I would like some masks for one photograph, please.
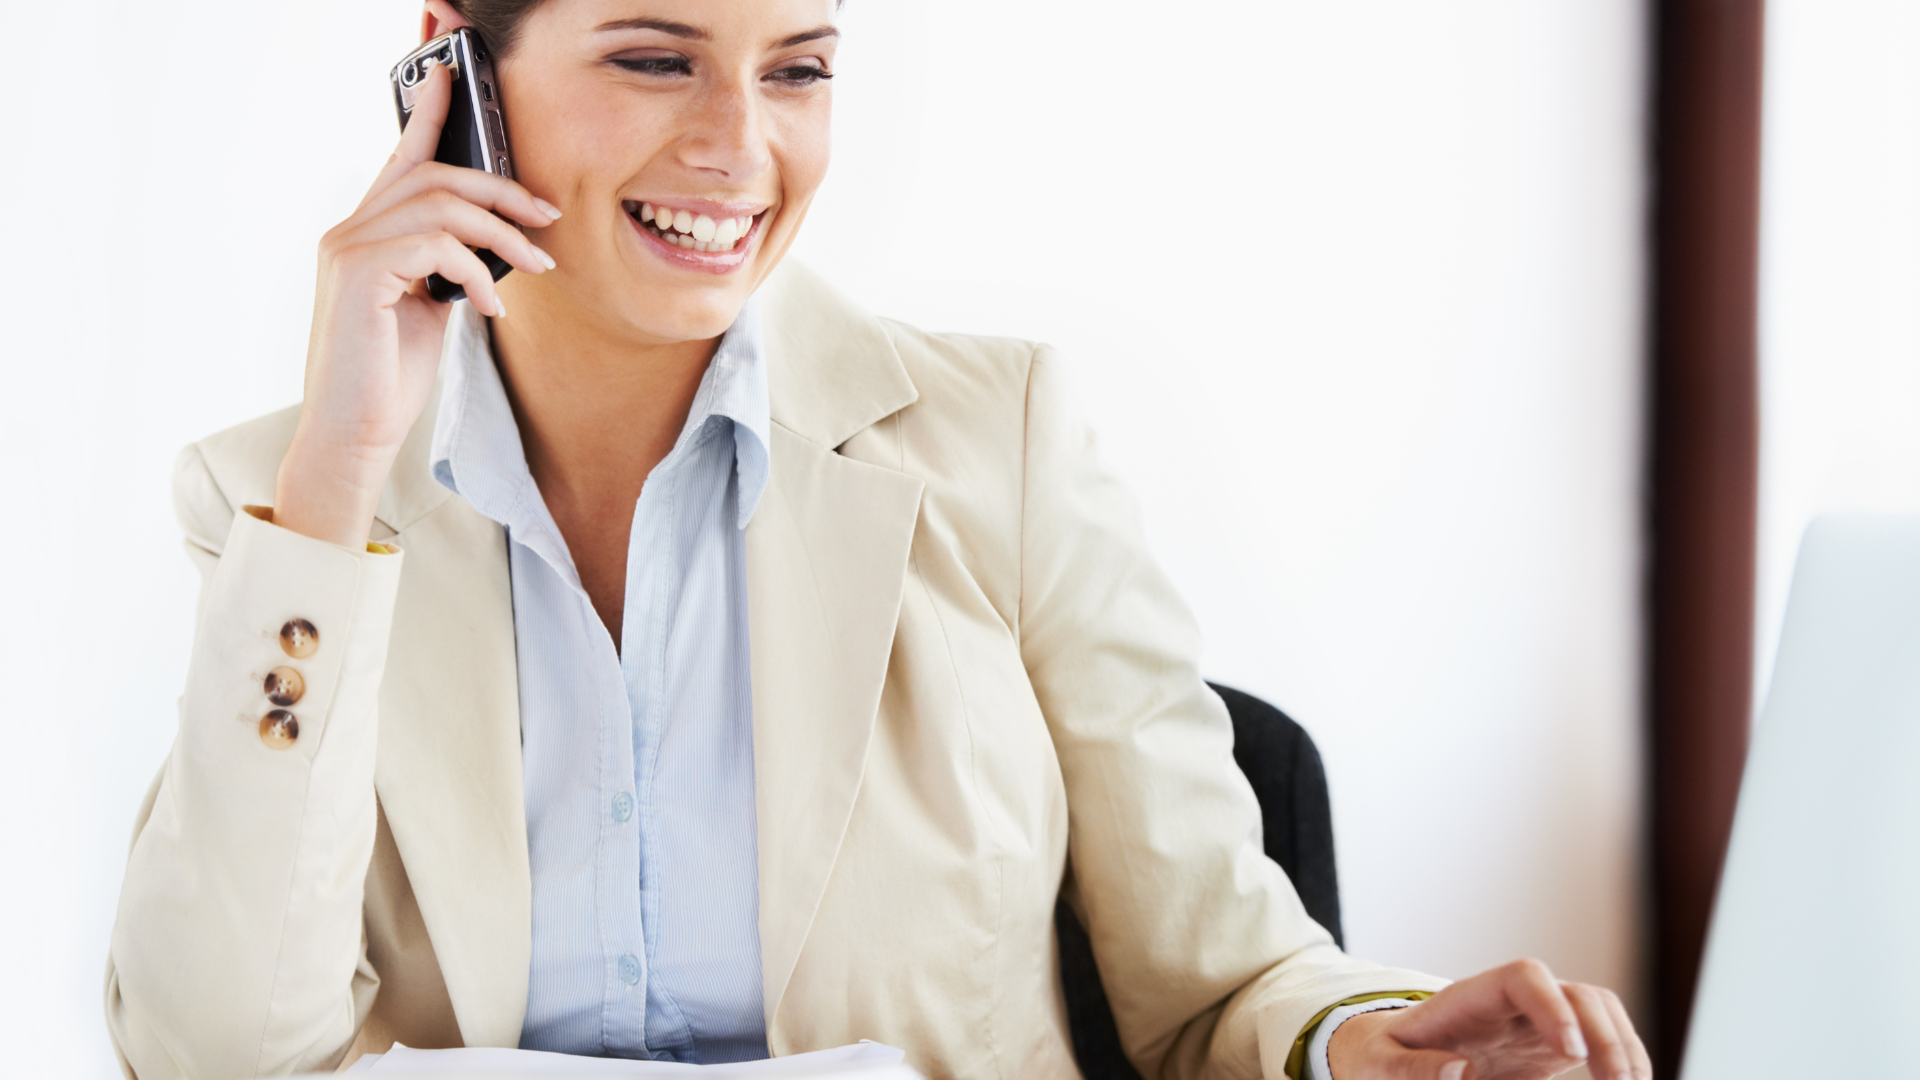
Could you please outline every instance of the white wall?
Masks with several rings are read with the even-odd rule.
[[[1761,361],[1763,397],[1760,566],[1755,710],[1764,702],[1800,535],[1813,515],[1839,511],[1920,512],[1920,64],[1920,7],[1904,0],[1772,0],[1769,7],[1764,136]]]
[[[1110,0],[1091,21],[1084,5],[1013,0],[884,5],[853,2],[846,10],[836,171],[798,250],[876,308],[927,326],[1041,337],[1067,348],[1112,462],[1138,487],[1156,546],[1202,615],[1215,676],[1270,697],[1311,728],[1330,763],[1351,944],[1363,953],[1456,974],[1532,952],[1581,977],[1628,982],[1634,941],[1640,73],[1638,3],[1265,4],[1204,0],[1179,6]],[[1194,206],[1192,232],[1167,222],[1179,205]]]
[[[1457,975],[1527,952],[1573,977],[1628,984],[1634,955],[1641,4],[1624,0],[1342,4],[1199,0],[1172,7],[1137,0],[851,1],[840,69],[838,159],[800,252],[878,310],[930,326],[1043,337],[1068,349],[1113,463],[1136,483],[1156,546],[1202,615],[1215,677],[1272,698],[1315,732],[1331,769],[1350,942],[1362,954]],[[316,237],[350,208],[395,136],[383,75],[417,18],[408,2],[157,4],[10,4],[10,64],[0,66],[11,152],[1,182],[13,242],[0,265],[0,451],[9,467],[0,628],[0,835],[14,884],[0,895],[0,1055],[8,1072],[107,1076],[98,984],[129,821],[170,738],[194,595],[166,495],[172,453],[182,442],[297,397]],[[309,81],[287,57],[315,58]]]

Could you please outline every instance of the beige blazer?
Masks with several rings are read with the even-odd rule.
[[[1439,988],[1441,980],[1349,959],[1305,913],[1284,874],[1262,852],[1258,805],[1231,757],[1231,723],[1196,667],[1200,641],[1192,617],[1148,553],[1129,494],[1097,461],[1091,433],[1069,409],[1059,359],[1028,342],[927,333],[864,313],[803,268],[785,267],[763,288],[772,412],[770,485],[746,534],[759,844],[760,931],[768,1046],[778,1056],[870,1038],[901,1047],[928,1077],[1074,1077],[1051,915],[1063,889],[1089,931],[1129,1057],[1147,1077],[1275,1077],[1304,1024],[1352,994]],[[238,1077],[331,1068],[386,1046],[514,1046],[520,1037],[529,977],[530,892],[508,560],[503,531],[428,475],[432,405],[409,438],[379,506],[374,549],[350,552],[273,527],[266,505],[298,412],[290,408],[210,437],[183,452],[175,479],[178,511],[205,584],[175,744],[139,815],[111,946],[106,992],[109,1030],[129,1072],[147,1080]],[[290,664],[305,680],[293,746],[274,750],[260,736],[266,673]],[[294,618],[311,622],[319,648],[290,660],[279,629]]]

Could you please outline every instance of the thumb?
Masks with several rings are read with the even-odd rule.
[[[1448,1051],[1435,1049],[1409,1050],[1393,1055],[1389,1076],[1394,1080],[1470,1080],[1470,1062],[1466,1058]]]

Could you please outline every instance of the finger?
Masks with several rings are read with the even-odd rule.
[[[356,218],[369,217],[431,190],[445,190],[466,201],[535,228],[544,228],[560,217],[558,209],[538,198],[517,182],[485,171],[430,161],[415,166],[380,191],[369,194],[355,213]]]
[[[1652,1080],[1653,1069],[1649,1053],[1617,994],[1607,990],[1601,990],[1604,1001],[1626,1048],[1630,1059],[1635,1080]]]
[[[417,166],[434,160],[451,101],[451,74],[443,65],[435,64],[428,67],[425,79],[420,84],[396,149],[363,198],[362,205]]]
[[[1501,969],[1508,997],[1534,1026],[1548,1044],[1569,1058],[1584,1059],[1588,1053],[1577,1016],[1561,985],[1544,963],[1529,959],[1514,962]]]
[[[1594,1080],[1632,1080],[1632,1063],[1613,1018],[1597,988],[1581,984],[1565,983],[1562,992],[1572,1005],[1582,1027],[1589,1051],[1588,1061],[1589,1071]]]
[[[481,313],[498,317],[505,315],[490,269],[464,244],[450,233],[408,235],[363,246],[350,254],[386,277],[394,301],[407,294],[424,295],[424,290],[415,289],[416,284],[435,273],[464,287],[468,298]]]
[[[1458,981],[1421,1004],[1404,1011],[1396,1026],[1396,1038],[1412,1047],[1437,1048],[1455,1045],[1464,1034],[1490,1035],[1522,1015],[1535,1027],[1546,1051],[1576,1059],[1584,1057],[1577,1020],[1548,968],[1537,960],[1522,960]]]
[[[551,258],[511,225],[495,215],[444,191],[432,191],[400,204],[370,220],[345,230],[342,240],[349,245],[372,243],[408,235],[441,232],[451,233],[468,246],[489,248],[499,254],[517,269],[534,274],[543,273],[553,265]]]

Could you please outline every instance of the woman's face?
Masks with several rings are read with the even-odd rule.
[[[559,265],[546,275],[513,275],[501,283],[510,311],[534,306],[604,323],[599,329],[650,344],[705,339],[721,334],[792,242],[828,165],[835,0],[546,0],[527,17],[515,50],[498,65],[515,175],[533,193],[561,207],[564,217],[534,237]]]

